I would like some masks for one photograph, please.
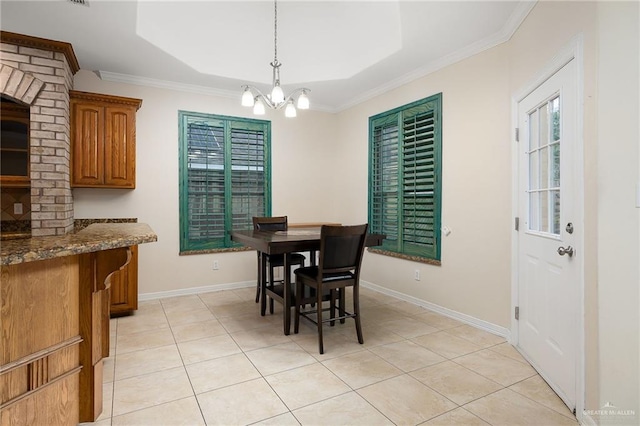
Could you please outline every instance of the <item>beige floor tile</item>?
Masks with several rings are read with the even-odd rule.
[[[488,426],[489,424],[462,408],[458,408],[430,420],[422,425],[437,426]]]
[[[251,286],[253,287],[248,287],[244,288],[231,290],[231,292],[244,301],[253,301],[255,302],[256,291],[256,287]]]
[[[379,325],[403,337],[408,339],[432,333],[437,332],[437,329],[428,325],[424,322],[413,318],[404,318],[390,321],[380,322]]]
[[[112,414],[113,394],[114,386],[113,382],[108,383],[103,383],[103,409],[101,413],[96,420],[99,421],[111,418]]]
[[[421,314],[414,315],[414,318],[419,319],[425,322],[429,325],[435,328],[442,330],[457,327],[465,324],[459,321],[437,313],[432,311],[428,311]]]
[[[444,361],[445,358],[417,344],[410,341],[402,341],[395,343],[376,347],[369,349],[372,352],[405,372],[409,372]]]
[[[168,328],[169,324],[164,312],[162,309],[157,309],[149,313],[137,312],[133,315],[125,317],[118,318],[117,331],[118,336],[146,331],[158,330],[159,329]]]
[[[166,311],[166,315],[169,323],[172,327],[182,325],[199,322],[211,320],[215,319],[215,316],[210,312],[208,308],[203,305],[202,307],[185,310]]]
[[[104,383],[113,382],[115,377],[115,351],[113,351],[113,355],[109,357],[103,359],[103,379]]]
[[[289,410],[293,410],[352,391],[347,385],[323,365],[316,363],[280,373],[265,377],[269,384],[287,406]]]
[[[270,426],[300,426],[300,424],[291,412],[288,412],[259,422],[254,423],[253,425]]]
[[[225,335],[211,337],[179,343],[177,344],[184,363],[186,365],[222,357],[234,354],[241,352],[241,350],[235,342],[230,336],[225,334]]]
[[[363,323],[366,322],[375,324],[387,321],[391,321],[410,318],[410,315],[404,315],[400,313],[395,309],[391,308],[387,305],[378,305],[376,306],[361,306],[361,314]]]
[[[409,374],[457,404],[462,405],[503,388],[504,387],[453,362],[447,361],[415,371]]]
[[[262,327],[259,332],[252,330],[239,331],[230,333],[231,336],[243,351],[249,351],[275,345],[292,342],[292,338],[283,334],[283,330],[278,327]]]
[[[113,417],[127,413],[188,397],[193,396],[193,391],[184,367],[181,367],[131,378],[114,382]]]
[[[394,425],[391,421],[355,392],[351,392],[293,411],[293,414],[302,426],[309,426],[325,424],[335,426],[355,426]]]
[[[509,386],[515,383],[536,375],[536,371],[531,367],[509,358],[489,350],[483,350],[457,358],[456,357],[455,362],[504,386]]]
[[[292,342],[246,352],[246,355],[263,376],[265,376],[308,365],[317,362],[315,359],[295,343]]]
[[[225,305],[225,304],[237,302],[242,300],[235,291],[231,290],[224,290],[222,291],[218,291],[203,293],[198,294],[198,295],[202,302],[208,306]]]
[[[212,305],[207,305],[209,310],[211,311],[216,318],[221,318],[238,316],[255,314],[259,312],[260,305],[254,303],[252,304],[247,301],[238,300],[234,302],[226,304]]]
[[[511,426],[526,425],[538,426],[543,425],[551,425],[558,426],[569,425],[574,426],[578,424],[577,421],[560,414],[509,389],[502,390],[470,403],[464,406],[465,409],[493,425],[507,425]]]
[[[162,329],[142,332],[129,334],[118,335],[116,341],[116,350],[117,354],[123,354],[140,350],[149,349],[157,347],[170,345],[175,343],[172,331],[168,328],[164,328]]]
[[[426,309],[416,304],[404,301],[393,302],[386,305],[391,308],[395,309],[404,315],[409,315],[409,316],[421,314],[427,312]]]
[[[194,390],[197,395],[205,392],[251,380],[262,377],[258,371],[243,353],[227,356],[193,364],[186,366],[187,372]]]
[[[560,398],[539,375],[535,376],[515,384],[508,388],[512,390],[562,414],[572,419],[576,418],[575,417],[564,402]]]
[[[283,330],[282,315],[265,315],[264,317],[260,316],[259,311],[256,311],[255,313],[230,317],[225,317],[217,318],[220,322],[229,333],[240,331],[253,330],[265,327],[273,327]]]
[[[114,417],[110,426],[131,426],[154,425],[189,426],[206,426],[195,397],[191,397],[162,404],[148,408]]]
[[[248,424],[268,419],[287,412],[287,408],[263,378],[254,380],[200,394],[197,398],[207,425],[233,425]]]
[[[378,325],[374,326],[369,326],[369,324],[363,324],[363,329],[364,347],[367,348],[384,345],[397,342],[404,340],[404,338],[390,330]]]
[[[112,421],[111,417],[106,419],[94,422],[89,422],[79,423],[80,426],[110,426],[112,425]]]
[[[221,325],[217,319],[210,319],[203,321],[190,323],[171,327],[175,341],[179,343],[193,340],[197,340],[202,338],[223,335],[227,334],[226,329]]]
[[[523,363],[529,365],[525,358],[509,343],[505,341],[505,343],[490,347],[489,349],[500,354],[508,357]]]
[[[451,410],[458,406],[409,375],[402,375],[358,390],[358,393],[387,417],[396,424],[408,424],[415,425]]]
[[[195,309],[201,309],[205,306],[199,295],[193,295],[179,296],[175,297],[165,298],[160,300],[162,305],[165,312],[169,313],[171,312],[182,311],[182,312]]]
[[[447,333],[441,331],[410,339],[414,342],[446,358],[450,359],[481,350],[481,348],[467,340],[453,336]]]
[[[447,329],[446,332],[453,335],[470,341],[475,344],[484,348],[485,348],[506,342],[504,338],[493,334],[483,330],[478,329],[472,326],[466,324],[458,327]]]
[[[313,334],[295,339],[295,342],[308,352],[316,359],[321,361],[365,350],[365,346],[358,342],[355,328],[352,323],[351,333],[344,333],[339,330],[342,327],[347,327],[349,323],[342,325],[337,325],[333,328],[329,327],[324,327],[323,334],[323,339],[324,353],[320,355],[317,331]]]
[[[323,362],[324,365],[352,388],[357,389],[366,386],[400,375],[404,374],[402,371],[369,351],[363,351],[357,353],[328,360]]]
[[[175,344],[167,346],[122,354],[117,356],[115,364],[115,381],[131,377],[183,366],[183,362]]]

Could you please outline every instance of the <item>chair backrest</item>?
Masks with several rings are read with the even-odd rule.
[[[352,272],[355,279],[358,279],[364,250],[368,224],[363,225],[345,226],[339,226],[323,225],[321,228],[321,240],[319,266],[319,279],[321,280],[329,275]]]
[[[264,231],[286,231],[288,227],[287,216],[280,216],[276,217],[253,217],[253,225],[255,230]]]

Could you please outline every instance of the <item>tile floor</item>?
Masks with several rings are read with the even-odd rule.
[[[253,287],[143,302],[135,315],[111,320],[111,356],[105,360],[104,410],[97,422],[86,425],[316,425],[577,425],[575,417],[520,355],[502,338],[408,303],[363,288],[361,293],[364,345],[358,345],[353,320],[325,329],[325,355],[318,355],[315,327],[302,319],[300,334],[282,335],[282,311],[276,303],[276,315],[260,316]]]

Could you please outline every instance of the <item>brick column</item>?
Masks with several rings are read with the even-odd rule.
[[[3,33],[0,55],[0,81],[1,93],[21,104],[30,105],[30,163],[32,236],[63,235],[73,230],[73,201],[70,183],[70,159],[69,92],[73,84],[73,75],[78,69],[69,44],[7,33]],[[70,56],[74,67],[73,71],[69,63]]]

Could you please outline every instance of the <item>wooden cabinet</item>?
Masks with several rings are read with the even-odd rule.
[[[72,152],[71,187],[135,188],[136,126],[136,113],[143,100],[130,98],[75,91],[70,91],[71,115],[71,138]]]
[[[14,102],[2,99],[0,115],[1,119],[0,152],[0,184],[4,187],[30,187],[30,182],[29,128],[30,124],[30,112],[29,107],[20,105]]]
[[[111,279],[110,296],[110,312],[112,316],[117,316],[138,309],[138,246],[130,246],[131,254],[131,258],[128,264]]]

